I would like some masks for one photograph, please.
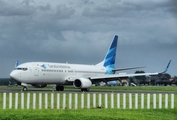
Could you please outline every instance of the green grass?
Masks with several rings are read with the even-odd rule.
[[[145,93],[144,100],[144,109],[141,109],[141,97],[139,93],[138,98],[138,109],[135,109],[134,102],[135,104],[135,94],[132,94],[132,100],[133,106],[132,104],[133,109],[129,109],[129,97],[127,93],[126,96],[126,109],[123,109],[123,94],[120,94],[120,109],[117,109],[117,94],[118,93],[114,94],[114,109],[110,108],[111,95],[109,92],[108,97],[108,109],[105,109],[104,100],[105,97],[103,93],[102,96],[102,107],[98,107],[98,94],[97,92],[96,104],[97,108],[93,108],[93,96],[91,92],[90,94],[91,96],[90,100],[91,104],[90,109],[87,109],[87,93],[84,93],[84,109],[81,109],[81,93],[78,94],[78,108],[76,111],[74,108],[75,101],[74,100],[74,94],[72,94],[72,109],[68,108],[69,97],[69,93],[66,93],[66,107],[63,111],[62,101],[63,97],[63,93],[60,94],[60,109],[56,109],[56,97],[58,93],[59,92],[54,92],[54,109],[51,109],[50,104],[51,98],[51,94],[49,91],[48,96],[48,109],[44,109],[45,105],[44,101],[45,95],[45,93],[42,93],[42,97],[43,101],[42,105],[42,109],[39,109],[39,102],[38,104],[39,98],[39,93],[36,93],[37,100],[36,101],[36,108],[34,111],[32,108],[32,101],[33,93],[31,93],[30,104],[30,109],[26,109],[27,93],[28,92],[24,92],[25,101],[24,110],[21,109],[21,94],[19,94],[19,101],[18,105],[19,109],[15,110],[15,106],[13,105],[11,110],[10,108],[9,110],[9,95],[7,92],[7,97],[6,104],[7,102],[6,110],[2,110],[3,106],[2,107],[3,99],[3,93],[0,93],[0,120],[32,120],[30,119],[37,120],[49,120],[47,119],[54,120],[72,120],[126,120],[177,120],[177,95],[175,94],[174,103],[175,101],[175,108],[173,109],[166,109],[164,107],[165,102],[164,100],[165,96],[163,93],[162,100],[162,109],[158,109],[158,93],[157,96],[156,95],[157,99],[156,105],[157,103],[157,109],[153,109],[153,94],[150,95],[151,100],[150,98],[151,103],[150,105],[150,109],[147,109],[147,97]],[[159,87],[152,86],[130,87],[122,87],[118,86],[116,87],[92,87],[91,90],[96,91],[102,90],[121,91],[125,91],[158,92],[175,92],[176,94],[177,88],[176,86],[170,87],[159,86]],[[11,87],[4,86],[0,87],[0,88],[15,89],[21,89],[21,87],[9,86]],[[48,87],[46,88],[41,88],[44,90],[53,90],[53,87]],[[15,102],[15,93],[13,93],[12,100],[13,98],[13,103]],[[168,103],[169,108],[170,108],[170,100],[171,96],[169,94],[169,105]],[[73,89],[73,88],[69,86],[69,88],[67,85],[66,89]],[[29,89],[35,89],[31,87],[30,87]],[[40,90],[40,88],[36,89]]]
[[[142,109],[137,110],[133,110],[113,109],[90,109],[68,110],[50,110],[52,109],[44,110],[15,110],[11,109],[13,110],[0,110],[0,119],[3,120],[47,120],[91,120],[176,120],[177,118],[177,111],[176,109],[172,110],[160,109],[162,110],[146,110],[148,109],[140,110]]]

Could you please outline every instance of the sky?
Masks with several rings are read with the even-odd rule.
[[[116,68],[140,66],[146,66],[146,68],[137,69],[147,72],[160,72],[164,70],[170,60],[172,60],[168,72],[172,77],[177,75],[177,0],[97,0],[13,0],[0,0],[0,74],[0,78],[8,78],[10,73],[14,68],[17,59],[19,63],[40,61],[49,62],[61,62],[88,64],[97,64],[103,60],[110,44],[115,35],[118,35],[118,43],[116,63]],[[128,73],[133,73],[137,70],[121,71]]]

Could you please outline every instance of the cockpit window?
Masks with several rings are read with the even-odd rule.
[[[29,69],[27,68],[15,68],[15,70],[21,70],[25,71]]]

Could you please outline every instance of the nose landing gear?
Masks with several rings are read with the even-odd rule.
[[[21,83],[22,88],[23,87],[22,91],[28,91],[27,84],[25,83]]]
[[[24,91],[28,91],[28,88],[27,87],[23,87],[22,91],[23,90]]]

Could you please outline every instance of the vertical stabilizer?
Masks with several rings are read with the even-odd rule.
[[[115,66],[116,53],[117,45],[118,37],[116,34],[108,50],[104,60],[104,64],[103,64],[106,68],[106,74],[114,74],[113,70]]]
[[[19,64],[18,59],[15,64],[15,69]]]

